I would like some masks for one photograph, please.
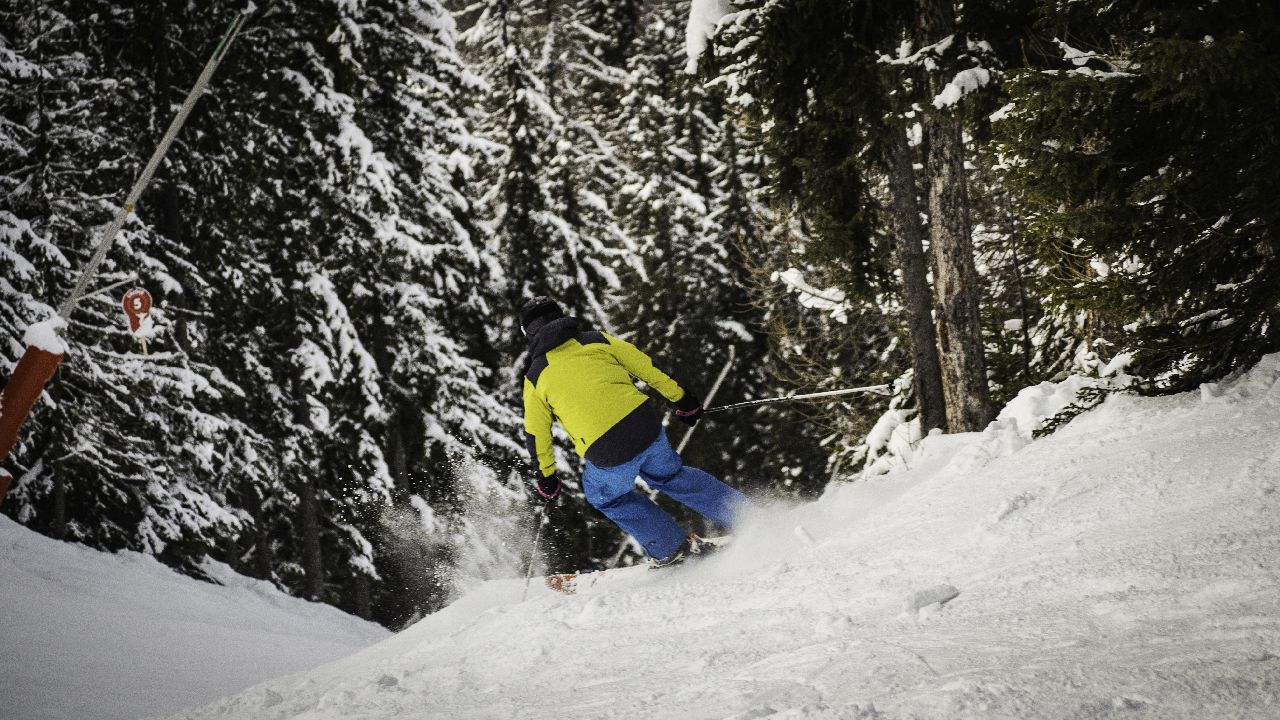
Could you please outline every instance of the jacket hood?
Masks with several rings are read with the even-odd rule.
[[[585,325],[578,317],[563,317],[547,323],[528,339],[529,358],[534,358],[547,352],[575,336],[584,329]]]

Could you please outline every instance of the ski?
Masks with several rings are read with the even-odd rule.
[[[646,565],[638,565],[629,567],[579,571],[568,573],[551,574],[544,577],[544,583],[549,589],[562,594],[571,595],[593,588],[600,582],[618,578],[625,575],[644,576],[651,572],[659,572],[672,568],[677,568],[710,556],[718,549],[727,545],[732,537],[701,538],[691,533],[690,538],[699,550],[688,554],[680,562],[662,566]]]

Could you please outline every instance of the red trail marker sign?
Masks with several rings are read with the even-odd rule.
[[[144,356],[148,354],[146,334],[139,336],[140,329],[150,326],[147,322],[152,306],[152,298],[148,291],[142,288],[134,288],[126,293],[122,302],[124,311],[128,319],[131,333],[138,338],[141,344]]]

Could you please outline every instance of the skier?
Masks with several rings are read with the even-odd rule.
[[[748,502],[744,495],[702,470],[686,466],[672,447],[646,395],[638,391],[631,378],[639,378],[675,405],[677,419],[692,427],[704,413],[698,398],[655,367],[650,358],[629,342],[589,328],[577,318],[565,316],[559,305],[548,297],[537,297],[525,303],[519,314],[520,326],[528,341],[528,364],[524,372],[523,399],[527,445],[536,470],[534,488],[543,501],[553,505],[562,490],[552,450],[552,420],[558,419],[587,463],[581,482],[588,502],[639,542],[656,568],[677,563],[706,549],[634,484],[638,475],[650,486],[724,527],[731,527],[737,514]]]

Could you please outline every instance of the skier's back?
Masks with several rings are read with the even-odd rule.
[[[553,503],[561,489],[552,450],[551,420],[558,419],[587,463],[582,482],[586,500],[634,537],[658,564],[677,563],[690,548],[687,533],[646,495],[634,489],[636,476],[643,477],[648,485],[727,528],[747,500],[743,495],[702,470],[685,466],[668,441],[656,414],[633,382],[633,377],[643,381],[676,406],[676,418],[692,426],[698,422],[703,411],[698,397],[656,368],[649,357],[628,342],[589,328],[577,318],[566,317],[556,302],[541,296],[526,303],[520,313],[521,327],[529,341],[529,357],[523,383],[526,443],[537,470],[535,488],[543,499]]]

